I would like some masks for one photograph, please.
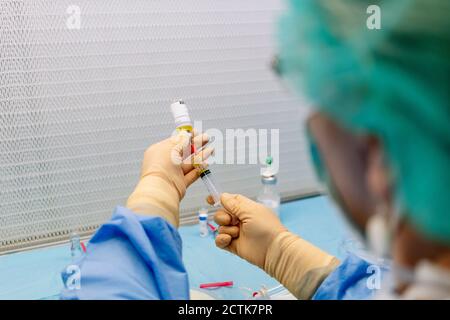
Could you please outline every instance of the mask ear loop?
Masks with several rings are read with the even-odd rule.
[[[379,205],[374,216],[369,218],[368,222],[366,226],[366,243],[369,249],[377,261],[383,261],[389,257],[391,241],[392,239],[392,230],[391,223],[389,223],[388,217],[384,205],[381,209]]]
[[[401,266],[392,261],[390,264],[392,273],[390,291],[398,295],[398,288],[402,286],[402,285],[414,283],[415,279],[415,271]],[[392,245],[395,233],[398,229],[403,218],[401,207],[401,205],[396,201],[392,216],[387,218],[388,227],[389,247],[392,247]]]
[[[401,210],[399,208],[400,206],[396,205],[392,215],[389,215],[385,206],[378,205],[375,215],[371,218],[370,218],[366,228],[366,233],[369,237],[369,246],[379,258],[391,260],[391,252],[390,252],[395,234],[402,220]],[[373,239],[381,239],[379,242]]]
[[[401,207],[398,201],[394,201],[394,210],[390,215],[386,204],[378,202],[374,216],[370,218],[366,226],[366,236],[367,242],[370,248],[374,253],[377,259],[382,261],[380,262],[387,265],[392,265],[392,260],[391,249],[395,234],[401,221]],[[384,155],[382,161],[386,164],[385,156]],[[392,187],[393,181],[391,180],[390,186]]]

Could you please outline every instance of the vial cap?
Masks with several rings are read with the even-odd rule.
[[[208,217],[208,214],[206,213],[200,213],[199,216],[199,220],[202,221],[206,221]]]
[[[277,180],[276,176],[272,175],[274,176],[262,176],[261,181],[263,184],[268,185],[275,185],[277,184]]]
[[[269,155],[266,159],[266,167],[262,170],[262,174],[261,175],[263,179],[266,178],[268,178],[275,177],[275,173],[272,167],[273,162],[273,158],[270,156]]]
[[[191,120],[188,111],[186,104],[181,100],[180,100],[171,104],[171,111],[176,124],[176,125],[191,124]]]

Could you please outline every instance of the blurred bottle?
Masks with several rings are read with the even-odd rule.
[[[198,215],[199,223],[199,228],[200,236],[203,237],[207,237],[209,234],[208,225],[207,227],[208,219],[208,209],[204,208],[201,208]]]
[[[80,236],[79,235],[77,232],[72,232],[70,236],[70,245],[71,257],[73,262],[75,261],[83,255],[83,250]]]
[[[273,210],[278,217],[280,214],[280,206],[281,198],[279,192],[277,188],[277,178],[272,167],[272,157],[268,157],[266,160],[266,164],[264,169],[262,170],[261,179],[262,185],[262,189],[257,198],[257,201]]]

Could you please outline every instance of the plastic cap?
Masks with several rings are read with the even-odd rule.
[[[180,100],[171,104],[171,111],[176,124],[178,125],[187,124],[191,124],[191,120],[189,114],[186,104],[181,100]]]
[[[199,220],[202,221],[206,221],[208,217],[208,214],[206,213],[200,213],[199,216]]]

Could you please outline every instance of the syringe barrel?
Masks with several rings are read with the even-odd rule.
[[[221,190],[220,190],[215,182],[211,172],[209,169],[205,169],[200,175],[201,178],[207,188],[209,193],[212,197],[214,201],[214,205],[215,207],[220,206],[221,201],[220,203]]]

